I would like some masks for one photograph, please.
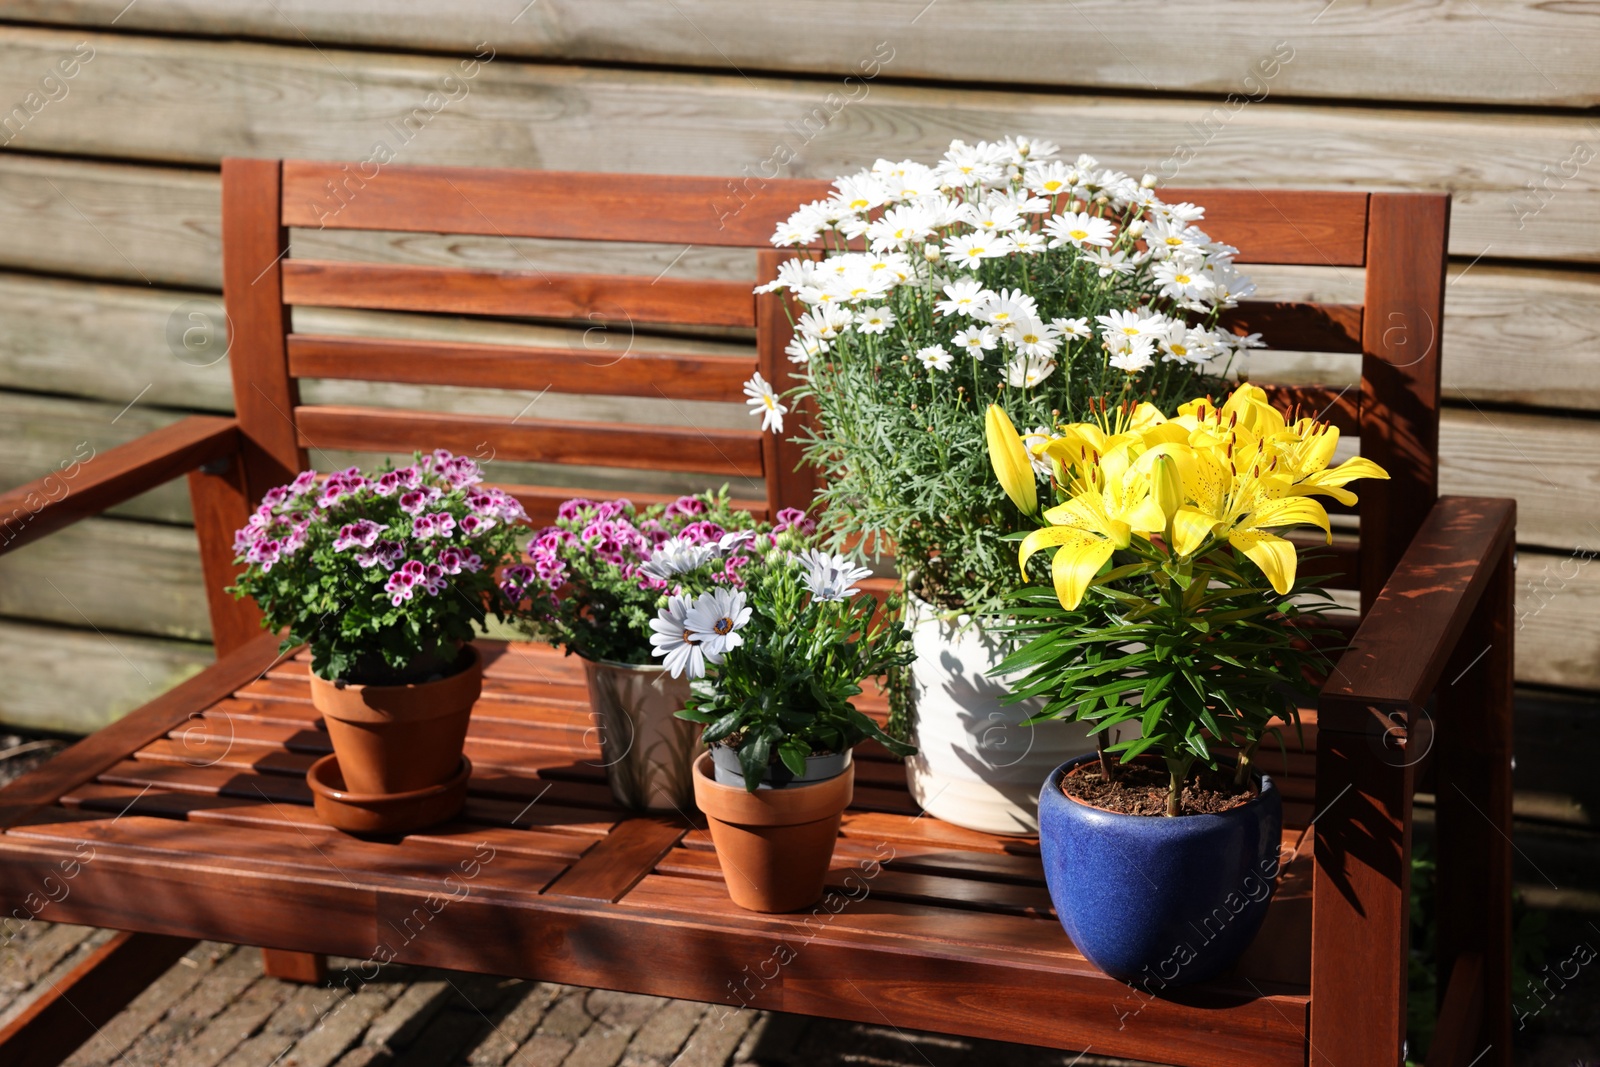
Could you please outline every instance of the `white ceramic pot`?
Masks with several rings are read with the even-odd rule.
[[[689,679],[675,679],[660,665],[634,665],[583,659],[607,780],[618,803],[632,810],[688,813],[695,803],[691,769],[700,749],[701,725],[675,717],[689,697]]]
[[[966,615],[950,621],[940,619],[935,608],[914,596],[907,596],[907,618],[916,655],[911,671],[912,742],[919,751],[905,762],[910,793],[924,811],[949,823],[995,834],[1024,835],[1038,833],[1037,798],[1043,783],[1061,763],[1096,749],[1093,733],[1083,724],[1054,721],[1030,726],[1023,723],[1042,707],[1042,699],[1005,705],[1006,684],[987,675],[1009,653],[1003,641],[972,624]]]

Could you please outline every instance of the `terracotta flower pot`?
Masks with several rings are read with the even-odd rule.
[[[707,819],[729,894],[735,904],[748,910],[769,913],[797,911],[821,900],[843,812],[853,798],[854,764],[836,777],[808,785],[751,791],[716,783],[711,755],[708,751],[695,760],[693,780],[696,801]]]
[[[460,769],[469,716],[482,688],[482,661],[476,648],[469,644],[463,652],[470,659],[464,669],[438,680],[415,684],[388,686],[348,684],[341,686],[312,674],[311,683],[312,701],[324,718],[347,791],[365,795],[395,794],[424,789],[450,780]]]

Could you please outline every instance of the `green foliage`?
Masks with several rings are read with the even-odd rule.
[[[886,735],[870,717],[855,709],[850,701],[862,692],[860,681],[911,662],[904,625],[879,618],[879,606],[870,594],[836,600],[814,597],[805,583],[806,563],[782,546],[766,552],[758,566],[746,570],[748,596],[753,607],[750,621],[738,631],[743,643],[728,651],[705,678],[695,680],[683,719],[705,725],[705,744],[736,743],[748,790],[756,791],[774,756],[796,774],[802,774],[808,755],[845,751],[871,737],[899,755],[911,755],[915,749]]]
[[[481,477],[473,461],[439,451],[397,471],[389,467],[371,479],[354,468],[331,475],[318,486],[313,472],[302,473],[293,484],[269,491],[248,525],[236,534],[235,550],[244,570],[229,593],[254,599],[262,611],[264,628],[287,631],[284,650],[304,642],[312,651],[312,669],[323,678],[385,684],[413,681],[449,667],[489,613],[510,622],[517,610],[496,585],[496,571],[516,559],[524,512],[515,498],[477,484]]]
[[[1025,644],[997,667],[995,674],[1021,674],[1012,685],[1011,702],[1042,696],[1045,705],[1031,721],[1059,718],[1091,724],[1100,732],[1125,723],[1138,723],[1142,735],[1107,748],[1125,761],[1148,752],[1165,762],[1173,783],[1168,812],[1176,815],[1177,792],[1196,762],[1215,769],[1228,748],[1235,752],[1241,782],[1274,716],[1298,727],[1298,702],[1316,698],[1312,679],[1331,662],[1313,644],[1318,616],[1335,605],[1303,579],[1285,596],[1278,596],[1249,561],[1225,546],[1181,563],[1145,558],[1136,544],[1109,561],[1076,610],[1065,610],[1049,587],[1026,586],[1013,592],[1006,608],[1015,620],[1004,629]]]

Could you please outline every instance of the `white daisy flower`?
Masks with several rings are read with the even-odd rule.
[[[762,416],[762,430],[771,430],[776,433],[781,433],[783,428],[783,417],[789,410],[780,403],[776,394],[760,373],[756,372],[750,380],[745,383],[743,391],[748,398],[746,402],[751,408],[750,414]]]
[[[863,214],[885,203],[888,198],[887,192],[876,177],[864,171],[856,175],[837,179],[833,184],[837,191],[832,198],[845,206],[852,215]]]
[[[651,577],[663,581],[680,574],[695,570],[707,562],[714,553],[710,545],[692,545],[675,536],[659,545],[648,562],[641,565],[640,570]]]
[[[1156,264],[1153,270],[1154,280],[1160,284],[1159,293],[1175,300],[1198,300],[1208,297],[1212,288],[1212,281],[1202,268],[1186,256],[1173,256]]]
[[[743,637],[736,631],[749,620],[753,610],[747,605],[744,590],[717,587],[701,594],[688,610],[684,623],[684,629],[697,640],[706,662],[718,666],[727,653],[743,644]]]
[[[846,556],[828,553],[815,549],[807,549],[798,556],[806,568],[802,580],[815,601],[842,601],[858,593],[856,583],[870,576],[872,572],[869,568],[857,566]]]
[[[1054,328],[1040,322],[1036,318],[1029,317],[1017,320],[1009,334],[1009,339],[1020,355],[1032,357],[1052,357],[1060,346],[1060,336]]]
[[[1048,378],[1056,368],[1056,362],[1048,357],[1019,355],[1006,364],[1007,383],[1014,388],[1032,388]]]
[[[1125,352],[1139,339],[1149,340],[1152,336],[1165,331],[1169,322],[1164,316],[1143,314],[1138,311],[1118,310],[1097,316],[1096,321],[1101,325],[1101,334],[1108,348],[1114,352]]]
[[[966,328],[956,333],[951,342],[959,349],[965,351],[971,356],[980,360],[986,358],[984,353],[997,347],[999,339],[997,334],[992,329],[975,325]]]
[[[796,364],[806,364],[813,358],[825,353],[829,347],[829,343],[819,338],[798,335],[791,339],[785,350],[789,360]]]
[[[928,370],[941,372],[948,371],[953,364],[953,356],[941,345],[931,345],[919,349],[915,354],[915,358]]]
[[[1047,242],[1043,235],[1030,231],[1021,231],[1011,234],[1011,240],[1016,251],[1021,254],[1028,255],[1038,254],[1046,250]]]
[[[1204,246],[1208,241],[1205,235],[1197,229],[1180,222],[1173,222],[1157,217],[1150,220],[1145,232],[1146,244],[1153,258],[1164,259],[1180,251],[1204,252]]]
[[[982,204],[964,204],[963,218],[976,232],[994,234],[1008,233],[1021,227],[1023,222],[1020,212],[1012,204],[988,202]]]
[[[1080,249],[1090,246],[1110,247],[1116,230],[1110,221],[1082,212],[1055,215],[1045,222],[1044,230],[1052,236],[1050,247],[1057,248],[1069,246]]]
[[[1125,351],[1113,354],[1108,361],[1109,365],[1116,369],[1131,373],[1135,373],[1146,369],[1153,364],[1149,342],[1145,341]]]
[[[892,311],[884,307],[871,307],[860,312],[856,317],[855,323],[859,333],[872,335],[885,333],[896,322],[896,318]]]
[[[829,341],[836,339],[840,332],[854,323],[854,316],[846,309],[832,304],[818,307],[801,315],[796,324],[801,333],[808,337]]]
[[[975,279],[968,278],[958,280],[944,286],[943,291],[947,299],[936,303],[935,310],[940,314],[946,316],[964,315],[973,316],[980,307],[993,298],[994,294]]]
[[[693,680],[705,676],[705,658],[700,638],[691,631],[688,625],[688,616],[691,606],[685,596],[671,596],[656,618],[650,621],[652,632],[649,639],[654,657],[664,657],[664,665],[674,678],[686,675]]]
[[[1024,179],[1026,188],[1042,196],[1053,198],[1070,192],[1075,180],[1074,172],[1062,161],[1053,160],[1046,162],[1031,163],[1026,170]]]
[[[1009,238],[989,233],[968,233],[947,238],[942,247],[943,254],[958,266],[974,270],[985,260],[1007,255],[1014,247]]]
[[[1052,431],[1048,426],[1037,426],[1022,435],[1022,441],[1030,458],[1030,462],[1036,474],[1045,477],[1051,476],[1053,472],[1050,459],[1035,450],[1041,446],[1059,438],[1061,435]]]
[[[1133,273],[1136,264],[1130,260],[1127,251],[1111,251],[1105,248],[1094,248],[1085,251],[1085,258],[1098,267],[1098,275],[1103,278],[1113,274],[1126,275]]]
[[[1093,335],[1086,317],[1077,317],[1075,318],[1058,318],[1051,320],[1050,325],[1063,336],[1078,339],[1086,339]]]
[[[1019,290],[1006,290],[1002,289],[980,308],[974,317],[982,319],[996,326],[1003,332],[1008,330],[1019,320],[1037,318],[1037,305],[1035,299]]]
[[[1171,204],[1158,201],[1150,206],[1156,216],[1166,221],[1186,226],[1198,221],[1204,217],[1205,209],[1192,203],[1186,202]]]

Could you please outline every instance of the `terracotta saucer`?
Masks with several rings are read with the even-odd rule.
[[[393,833],[414,830],[448,820],[464,807],[472,764],[464,755],[457,773],[446,782],[421,789],[391,794],[360,794],[347,791],[335,754],[330,754],[316,761],[307,772],[307,783],[314,796],[314,807],[320,818],[331,826],[351,833]]]

